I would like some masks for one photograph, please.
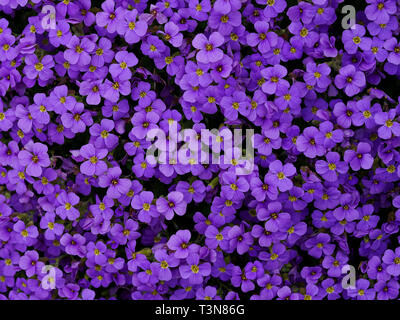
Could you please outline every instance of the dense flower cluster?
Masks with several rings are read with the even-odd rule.
[[[400,257],[399,235],[400,219],[400,85],[399,0],[360,0],[355,26],[346,29],[341,26],[343,0],[163,0],[148,2],[141,0],[67,0],[54,2],[37,0],[4,0],[0,1],[0,287],[0,299],[340,299],[396,299],[399,295]],[[178,129],[193,128],[200,144],[201,129],[255,129],[252,141],[255,151],[254,170],[246,175],[237,175],[238,158],[243,150],[235,149],[231,163],[202,163],[198,161],[153,163],[145,155],[152,142],[145,138],[151,129],[159,128],[168,135],[172,124]],[[356,287],[347,289],[342,286],[344,265],[356,267]],[[49,16],[44,6],[53,5],[56,13]],[[167,146],[177,147],[171,138]]]

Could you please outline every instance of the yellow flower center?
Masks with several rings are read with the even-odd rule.
[[[226,15],[223,15],[220,19],[222,23],[227,23],[229,19],[230,18]]]
[[[102,130],[104,131],[101,131],[101,137],[105,139],[106,138],[109,136],[109,132],[105,131],[107,130]]]
[[[302,37],[306,37],[308,34],[308,28],[307,30],[304,26],[300,32],[300,34]]]
[[[363,112],[363,116],[366,118],[370,118],[371,116],[371,112],[368,110],[367,110]]]
[[[173,61],[173,57],[171,56],[169,56],[165,58],[165,63],[168,65],[172,63]]]
[[[197,274],[199,271],[199,267],[196,265],[192,265],[191,267],[191,271],[195,274]]]
[[[387,120],[385,123],[386,126],[390,128],[391,127],[393,126],[393,121],[391,120]]]
[[[334,163],[329,163],[328,166],[330,170],[335,170],[336,168],[336,164]]]
[[[274,76],[272,77],[271,78],[271,82],[276,83],[279,81],[279,78],[275,76]]]
[[[34,65],[36,66],[34,66],[37,71],[42,71],[44,67],[42,63],[39,62]]]
[[[95,156],[91,156],[93,157],[89,157],[91,158],[89,159],[91,163],[96,164],[98,162],[98,158]]]

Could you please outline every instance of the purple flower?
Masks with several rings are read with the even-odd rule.
[[[189,230],[179,230],[177,233],[171,236],[167,243],[167,245],[169,249],[174,251],[174,257],[181,259],[185,259],[189,256],[190,250],[190,249],[194,248],[194,244],[190,245],[189,243],[191,236],[191,234]]]
[[[114,149],[118,143],[118,137],[114,134],[111,133],[115,126],[114,121],[107,119],[103,119],[100,124],[96,123],[92,125],[89,131],[94,141],[94,146],[97,148],[106,148],[110,150]]]
[[[400,136],[400,124],[395,120],[396,114],[396,110],[392,109],[388,111],[390,112],[379,112],[375,114],[374,119],[376,124],[381,125],[378,129],[378,136],[383,139],[389,139],[393,136]]]
[[[145,138],[147,133],[151,130],[157,128],[156,124],[159,120],[159,116],[155,113],[148,112],[144,113],[142,112],[138,112],[133,115],[133,116],[131,120],[133,127],[131,131],[133,135],[140,139],[141,139]]]
[[[247,36],[247,42],[250,46],[255,47],[253,46],[258,46],[258,50],[262,53],[263,53],[267,52],[270,48],[269,39],[268,39],[270,34],[272,34],[273,33],[268,33],[269,29],[269,25],[267,22],[263,21],[257,21],[254,25],[254,27],[257,32],[258,33],[249,33]]]
[[[370,21],[373,21],[379,24],[386,24],[390,21],[389,20],[391,14],[395,14],[396,10],[396,6],[395,1],[389,0],[367,0],[366,2],[370,4],[365,8],[365,14]]]
[[[270,94],[275,94],[279,95],[281,94],[290,87],[289,82],[283,79],[287,74],[287,70],[284,66],[278,65],[273,66],[275,67],[269,67],[261,71],[261,75],[264,77],[265,81],[263,85],[262,84],[262,89],[265,93]]]
[[[84,112],[84,107],[83,103],[77,102],[72,105],[68,112],[66,112],[61,115],[61,119],[62,123],[65,128],[71,129],[72,132],[77,133],[83,132],[86,130],[86,126],[90,126],[93,122],[92,115],[88,112]]]
[[[344,30],[342,38],[345,50],[350,54],[355,54],[358,48],[363,49],[361,50],[366,51],[370,49],[372,40],[369,38],[364,37],[366,31],[364,26],[357,24],[356,23],[353,27],[347,30]]]
[[[67,45],[68,49],[64,53],[64,57],[69,63],[74,64],[78,64],[84,66],[89,64],[91,60],[90,54],[94,51],[95,45],[90,39],[85,37],[80,40],[75,34],[70,40]]]
[[[344,161],[346,161],[354,171],[358,171],[361,168],[366,170],[371,168],[373,164],[374,159],[373,158],[369,152],[371,151],[371,147],[368,143],[362,142],[360,142],[357,147],[357,151],[351,150],[346,150],[344,154]]]
[[[297,138],[296,143],[297,150],[304,153],[308,158],[314,158],[317,156],[321,156],[325,153],[325,149],[323,145],[324,141],[324,137],[322,133],[315,127],[311,126],[304,129],[303,133]]]
[[[154,196],[152,192],[148,191],[144,191],[139,194],[140,195],[135,195],[132,200],[131,205],[134,209],[139,210],[140,210],[139,213],[138,217],[141,222],[150,223],[150,222],[152,218],[156,218],[160,215],[159,214],[156,209],[155,203],[153,203]]]
[[[107,171],[107,166],[105,162],[101,161],[108,153],[107,149],[100,149],[96,150],[96,149],[91,143],[86,145],[82,146],[79,152],[81,156],[87,160],[80,165],[80,169],[82,173],[90,176],[95,175],[99,176],[103,174],[103,173]]]
[[[60,242],[65,248],[65,250],[68,254],[73,255],[77,255],[81,257],[84,257],[85,253],[85,246],[86,240],[82,235],[78,234],[74,234],[73,236],[68,233],[66,233],[61,237]]]
[[[114,168],[109,168],[107,172],[103,175],[99,177],[99,186],[106,188],[107,186],[107,194],[110,198],[117,199],[122,195],[128,192],[132,182],[128,179],[120,178],[122,171],[119,167],[112,167]]]
[[[171,220],[173,218],[174,214],[174,213],[181,216],[185,214],[186,210],[186,202],[182,199],[184,199],[184,197],[182,193],[178,191],[175,191],[168,194],[167,199],[163,198],[161,198],[157,199],[157,210],[165,216],[167,220]]]
[[[181,46],[183,40],[183,36],[179,28],[174,22],[170,21],[165,24],[164,28],[164,32],[159,32],[163,34],[164,39],[170,43],[175,47],[177,47],[177,48]]]
[[[55,214],[49,212],[41,219],[40,224],[40,228],[46,230],[44,234],[45,238],[48,240],[55,240],[56,238],[61,236],[64,230],[64,226],[62,224],[58,223],[55,222]]]
[[[265,8],[263,12],[266,18],[273,18],[277,16],[279,13],[283,12],[287,5],[286,1],[282,0],[270,0],[269,2],[268,0]]]
[[[353,290],[353,288],[349,288],[347,292],[348,292],[349,297],[355,298],[357,300],[373,300],[375,297],[375,293],[374,289],[370,288],[370,284],[369,280],[365,279],[360,279],[356,281],[356,286]]]
[[[117,31],[118,24],[120,16],[122,16],[125,12],[125,11],[122,7],[118,7],[115,11],[115,2],[112,0],[108,0],[104,2],[103,2],[101,6],[103,10],[103,12],[98,12],[96,15],[96,22],[98,26],[107,28],[107,31],[111,33]]]
[[[172,279],[172,272],[170,268],[172,268],[177,267],[180,263],[179,259],[178,259],[171,255],[168,255],[166,251],[164,250],[157,250],[154,255],[156,259],[159,263],[159,267],[160,269],[158,273],[158,276],[161,281],[168,281]]]
[[[382,259],[386,266],[386,272],[393,276],[396,276],[400,275],[400,248],[396,248],[395,251],[389,249],[385,251],[383,256]]]
[[[328,181],[333,182],[338,179],[338,174],[345,174],[348,170],[348,166],[346,162],[340,161],[340,157],[339,153],[335,152],[328,152],[326,155],[326,161],[322,160],[318,160],[315,165],[317,173],[319,173],[322,177]]]
[[[31,251],[26,251],[24,255],[20,257],[19,263],[19,267],[23,270],[24,270],[27,276],[31,277],[42,272],[42,268],[44,267],[44,263],[38,261],[39,257],[39,254],[34,250],[29,250]]]
[[[211,264],[208,262],[204,263],[200,263],[200,259],[198,254],[190,254],[186,259],[186,264],[179,266],[179,272],[183,279],[188,279],[190,283],[194,285],[203,283],[203,277],[208,276],[211,272]]]
[[[353,96],[360,92],[362,87],[365,87],[366,81],[364,73],[360,71],[356,71],[356,68],[350,64],[340,69],[339,74],[335,78],[335,85],[340,89],[344,89],[345,93],[349,96]]]
[[[318,235],[310,239],[305,242],[305,246],[308,250],[308,252],[312,257],[316,258],[320,258],[323,254],[327,255],[331,255],[335,249],[335,245],[330,243],[330,238],[329,234],[323,233],[319,233]]]
[[[62,193],[58,195],[57,200],[59,204],[59,206],[57,206],[56,211],[57,215],[61,217],[63,219],[67,218],[72,221],[76,220],[80,215],[79,211],[74,206],[78,204],[80,199],[75,193],[71,192],[67,193],[68,192],[62,192]]]
[[[318,65],[318,66],[314,63],[308,63],[306,67],[307,73],[305,73],[304,78],[305,81],[307,85],[315,86],[323,92],[328,87],[331,82],[329,75],[331,71],[331,68],[325,63]]]
[[[213,32],[208,38],[203,34],[199,34],[195,36],[192,43],[195,48],[199,50],[196,55],[197,60],[202,63],[217,62],[223,58],[223,51],[219,48],[224,42],[224,38],[221,34],[217,32]]]
[[[47,153],[48,151],[48,147],[41,143],[32,143],[25,146],[26,150],[21,150],[18,154],[18,159],[21,165],[26,166],[26,171],[30,176],[37,177],[41,176],[42,172],[42,168],[50,165],[50,161],[49,157]]]
[[[117,20],[117,25],[116,30],[119,34],[123,36],[127,43],[131,44],[139,42],[142,37],[146,34],[148,26],[145,21],[137,20],[138,11],[135,9],[123,12],[123,19]],[[103,17],[99,17],[99,19],[101,18]]]
[[[290,163],[283,165],[281,161],[279,160],[274,160],[269,166],[269,171],[268,175],[271,176],[271,180],[273,184],[277,186],[281,192],[283,192],[289,190],[293,187],[293,183],[291,179],[289,178],[296,174],[296,168]]]

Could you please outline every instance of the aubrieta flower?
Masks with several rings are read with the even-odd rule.
[[[370,49],[372,40],[370,38],[364,37],[366,30],[364,26],[357,24],[356,23],[353,27],[348,30],[344,30],[343,32],[342,41],[343,41],[345,50],[350,54],[352,54],[356,53],[357,49],[359,48],[364,51],[366,51]]]
[[[296,168],[290,163],[283,165],[281,161],[278,160],[274,160],[269,166],[269,171],[268,175],[271,176],[271,180],[274,185],[282,192],[289,190],[293,187],[293,183],[290,178],[291,177],[296,174]]]
[[[297,150],[304,153],[307,157],[311,158],[315,158],[317,156],[321,156],[325,153],[325,149],[323,145],[324,139],[323,135],[316,127],[311,126],[304,129],[303,133],[297,138],[296,143]]]
[[[139,210],[138,219],[142,222],[150,223],[151,219],[159,216],[159,213],[156,208],[155,203],[153,203],[154,196],[152,192],[148,191],[144,191],[139,194],[134,196],[132,200],[131,204],[133,208]]]
[[[107,169],[107,164],[102,160],[108,153],[107,149],[98,149],[97,151],[93,144],[88,144],[81,147],[80,151],[80,155],[87,160],[80,165],[80,169],[83,174],[90,176],[95,175],[99,176],[103,174]]]
[[[389,21],[390,15],[395,13],[396,11],[396,5],[394,1],[390,0],[368,0],[366,1],[369,5],[365,8],[365,14],[370,21],[374,21],[379,24],[385,24]]]
[[[26,171],[30,176],[37,177],[41,176],[43,167],[48,167],[50,164],[50,160],[48,154],[48,147],[41,143],[32,143],[27,145],[26,146],[26,150],[21,150],[18,154],[18,159],[21,165],[26,166]]]
[[[344,89],[345,93],[349,96],[353,96],[360,92],[363,87],[364,87],[366,83],[365,74],[361,71],[357,71],[354,65],[350,65],[340,68],[340,72],[335,78],[335,85],[340,89]]]
[[[287,80],[283,79],[287,74],[287,69],[283,66],[278,64],[273,67],[269,67],[261,71],[261,75],[264,77],[265,81],[262,86],[262,90],[266,93],[271,95],[272,94],[280,94],[286,89],[290,86]]]
[[[139,42],[142,37],[146,34],[148,26],[146,22],[141,20],[137,20],[138,11],[135,9],[128,11],[123,11],[121,19],[115,19],[116,23],[116,29],[117,33],[123,36],[127,43],[131,44]],[[100,16],[99,19],[103,19],[105,15],[103,12],[103,17]]]
[[[105,174],[101,175],[99,178],[99,186],[104,187],[102,188],[107,188],[107,194],[110,198],[117,199],[122,195],[128,192],[131,185],[131,180],[124,178],[120,178],[122,171],[119,167],[114,167],[108,169]]]
[[[208,262],[200,263],[200,259],[198,254],[195,253],[190,255],[186,258],[186,264],[179,266],[179,272],[183,279],[188,279],[190,283],[194,285],[202,283],[204,277],[208,276],[211,272],[211,264]]]
[[[347,172],[348,166],[346,162],[340,160],[340,155],[335,152],[328,152],[326,155],[326,161],[322,160],[318,160],[315,165],[317,173],[318,173],[325,179],[330,182],[335,182],[338,178],[338,174],[342,174]]]
[[[89,64],[91,60],[90,54],[91,54],[95,47],[95,45],[90,39],[85,37],[80,40],[77,36],[73,35],[67,45],[68,49],[64,53],[64,57],[69,63],[84,66]]]
[[[174,251],[174,256],[177,258],[181,259],[185,259],[189,256],[190,250],[191,248],[195,248],[193,244],[189,244],[191,238],[191,234],[189,230],[179,230],[177,233],[171,236],[167,243],[167,245],[169,249]]]
[[[67,219],[72,221],[76,220],[79,216],[80,214],[78,209],[74,207],[74,206],[78,204],[80,199],[79,198],[75,193],[71,192],[67,193],[68,192],[62,192],[62,193],[58,195],[57,200],[59,204],[56,209],[56,211],[57,215],[64,219],[68,218]]]
[[[198,34],[193,40],[193,46],[199,50],[196,55],[197,60],[202,63],[216,62],[222,59],[223,55],[223,51],[219,48],[224,42],[224,37],[218,32],[213,32],[208,38],[203,34]]]
[[[210,300],[338,300],[395,300],[399,297],[400,167],[400,138],[398,81],[400,77],[399,2],[394,0],[369,0],[356,11],[356,25],[336,29],[338,1],[228,0],[60,1],[54,5],[56,20],[47,19],[42,1],[1,0],[0,31],[0,299],[48,300],[53,299],[84,300],[123,299],[176,300],[187,299]],[[343,289],[343,267],[350,264],[357,268],[356,286]],[[232,137],[222,134],[221,130],[232,130]],[[251,169],[243,170],[244,156]]]
[[[182,193],[178,191],[174,191],[174,192],[169,193],[167,199],[163,198],[161,198],[157,199],[157,210],[164,215],[167,220],[171,220],[173,218],[174,214],[174,213],[181,216],[185,214],[186,210],[186,202],[184,201],[184,197]]]
[[[344,159],[350,166],[354,171],[357,171],[361,169],[368,169],[372,167],[373,163],[373,158],[369,152],[371,151],[371,147],[368,143],[364,142],[360,142],[357,147],[356,151],[352,150],[346,150],[344,154]]]
[[[376,114],[375,113],[374,119],[376,124],[381,125],[378,129],[378,136],[383,139],[388,139],[392,137],[392,135],[396,136],[396,137],[400,135],[400,125],[395,119],[396,115],[396,111],[392,109],[388,113],[384,112],[380,112]]]

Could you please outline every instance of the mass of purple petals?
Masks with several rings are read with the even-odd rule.
[[[44,299],[224,300],[399,299],[400,270],[400,80],[400,0],[368,0],[360,5],[354,27],[341,29],[343,0],[288,1],[284,0],[180,0],[140,1],[111,0],[42,1],[2,0],[0,24],[0,300]],[[251,142],[255,150],[254,170],[246,175],[237,175],[235,158],[229,163],[176,163],[161,150],[167,162],[154,164],[145,155],[151,144],[145,137],[153,129],[160,129],[172,138],[171,124],[178,129],[193,129],[198,140],[202,129],[255,129]],[[356,268],[356,286],[347,289],[342,287],[343,267],[349,264]],[[48,4],[55,6],[55,28],[45,28],[50,19],[41,9]],[[170,138],[166,147],[177,147]],[[52,267],[51,279],[44,269]],[[241,149],[235,149],[235,157],[240,156]]]

